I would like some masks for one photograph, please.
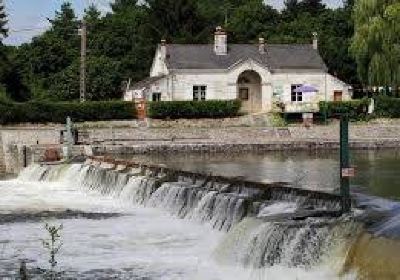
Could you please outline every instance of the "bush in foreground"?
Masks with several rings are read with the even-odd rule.
[[[239,111],[241,107],[241,102],[238,100],[210,100],[208,101],[172,101],[150,102],[148,105],[148,117],[156,119],[168,119],[166,118],[174,119],[185,118],[189,119],[194,118],[216,118],[233,117],[239,115]]]
[[[0,124],[25,123],[46,123],[50,122],[57,123],[65,123],[67,116],[70,116],[72,120],[76,122],[81,121],[94,121],[118,119],[134,119],[136,115],[134,104],[130,102],[118,101],[84,102],[85,103],[71,102],[55,102],[38,101],[23,103],[4,102],[0,101]]]

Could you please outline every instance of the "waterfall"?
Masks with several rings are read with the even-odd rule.
[[[344,219],[330,221],[322,219],[311,219],[301,222],[286,221],[284,222],[264,222],[260,219],[252,218],[246,218],[229,233],[216,252],[218,259],[225,263],[239,263],[245,266],[250,266],[256,268],[267,267],[277,265],[283,265],[287,267],[310,267],[319,264],[324,256],[329,256],[332,251],[339,245],[343,246],[353,238],[357,237],[361,231],[362,227],[360,225]]]
[[[362,226],[353,220],[351,216],[341,217],[334,215],[340,208],[339,200],[323,194],[319,197],[315,193],[295,190],[287,187],[280,188],[275,186],[270,188],[251,187],[250,182],[242,185],[217,182],[204,178],[190,178],[186,176],[169,176],[167,172],[133,168],[124,169],[124,171],[111,170],[89,164],[75,164],[71,165],[49,166],[33,165],[24,170],[18,180],[49,181],[57,180],[77,185],[84,190],[119,199],[136,205],[162,209],[177,217],[205,224],[219,231],[227,232],[225,237],[215,252],[215,257],[222,263],[240,265],[257,269],[279,265],[287,267],[312,267],[321,263],[336,250],[344,251],[350,246],[344,246],[360,234]]]

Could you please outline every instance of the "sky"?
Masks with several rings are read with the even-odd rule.
[[[8,45],[19,45],[30,41],[34,36],[43,32],[49,25],[47,18],[54,18],[54,12],[59,9],[61,5],[65,0],[5,0],[4,2],[7,10],[8,18],[9,37],[4,40],[4,43]],[[84,9],[94,2],[101,11],[106,12],[109,10],[109,3],[113,0],[69,0],[72,4],[78,16],[81,16]],[[281,8],[284,0],[266,0],[267,3],[277,8]],[[342,0],[323,0],[329,7],[336,7],[342,3]]]

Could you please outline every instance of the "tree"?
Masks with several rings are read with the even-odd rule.
[[[84,18],[88,24],[89,25],[95,25],[100,20],[101,14],[101,13],[94,4],[91,4],[88,8],[84,10]]]
[[[238,43],[247,43],[256,41],[261,34],[269,39],[275,33],[275,29],[279,22],[279,12],[270,6],[265,5],[262,0],[250,0],[245,5],[237,7],[232,13],[227,26],[228,30],[232,33],[232,41]]]
[[[303,12],[307,12],[314,16],[320,13],[325,10],[326,7],[325,6],[322,2],[322,0],[304,0],[299,4]]]
[[[136,0],[115,0],[114,3],[111,4],[111,6],[113,13],[122,13],[127,10],[134,9],[137,7],[138,3],[138,1]]]
[[[197,43],[202,41],[202,35],[209,32],[208,24],[199,11],[194,0],[147,0],[146,3],[148,7],[149,18],[148,25],[151,26],[155,36],[171,40],[182,43]]]
[[[120,67],[120,63],[104,56],[96,57],[92,56],[88,56],[87,61],[87,99],[96,101],[101,100],[107,100],[115,98],[121,98],[121,80],[122,82]],[[58,100],[79,100],[79,70],[80,62],[77,58],[69,67],[53,76],[52,84],[49,90],[51,98]]]
[[[4,85],[3,85],[6,68],[7,58],[5,54],[5,48],[2,44],[2,39],[7,36],[8,32],[8,30],[6,27],[7,21],[7,17],[5,12],[5,8],[2,0],[0,0],[0,60],[3,61],[0,65],[0,101],[6,99],[6,89]]]
[[[22,45],[18,50],[15,60],[19,73],[22,75],[24,82],[30,89],[32,97],[46,97],[48,90],[52,84],[53,80],[53,76],[68,67],[79,55],[80,46],[78,32],[79,22],[76,18],[74,11],[70,3],[63,3],[59,11],[56,11],[53,19],[49,19],[51,26],[46,32],[34,38],[31,43]]]
[[[298,14],[301,13],[301,8],[298,0],[285,0],[284,3],[284,8],[282,12],[282,15],[286,18],[290,18],[297,17]]]
[[[351,46],[351,51],[357,62],[359,75],[364,85],[377,86],[392,86],[393,91],[396,93],[400,82],[400,24],[400,2],[397,0],[377,1],[365,0],[357,0],[354,6],[354,14],[355,30]]]
[[[8,30],[6,26],[7,22],[7,16],[5,12],[5,7],[3,3],[3,0],[0,0],[0,45],[2,40],[2,39],[8,35]]]

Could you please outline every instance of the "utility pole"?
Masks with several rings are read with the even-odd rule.
[[[80,102],[85,102],[86,100],[86,58],[87,38],[87,29],[86,20],[82,18],[82,25],[80,30],[81,40],[81,49],[80,70]]]

